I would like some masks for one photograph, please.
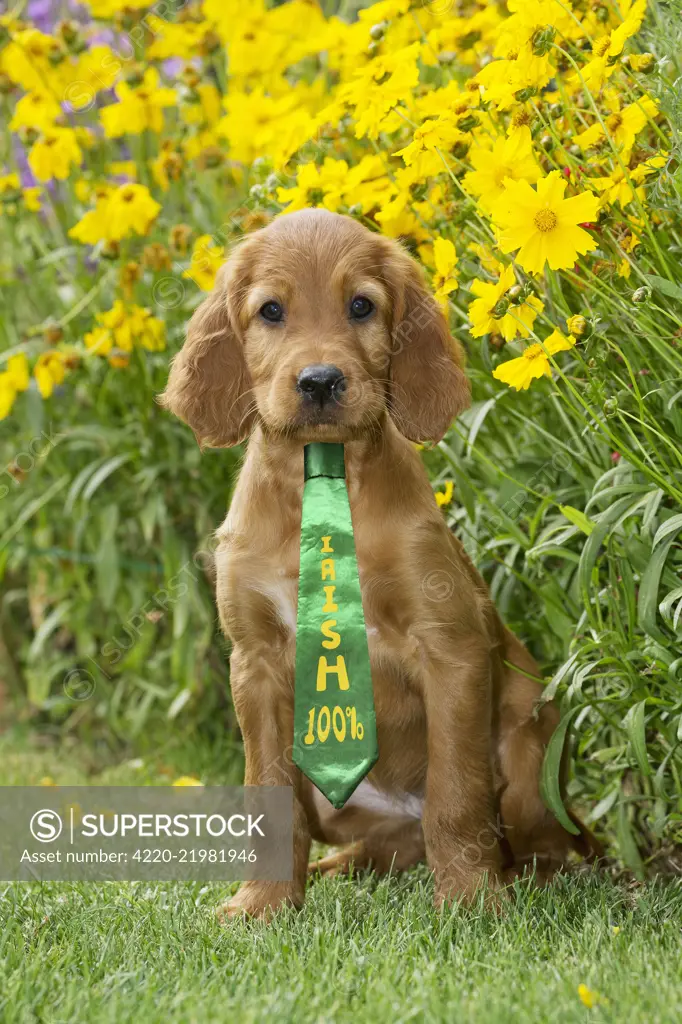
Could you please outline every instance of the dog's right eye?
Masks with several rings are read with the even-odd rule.
[[[265,303],[260,309],[260,315],[267,321],[273,323],[280,322],[283,318],[284,312],[283,307],[277,302],[272,300]]]

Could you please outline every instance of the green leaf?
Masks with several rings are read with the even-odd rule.
[[[34,663],[43,653],[45,644],[49,638],[56,630],[71,608],[71,601],[65,601],[56,606],[44,619],[37,630],[29,648],[26,661],[30,664]]]
[[[618,806],[617,823],[617,835],[620,851],[624,862],[631,869],[638,879],[642,880],[645,874],[643,862],[634,838],[632,829],[627,812],[627,803],[622,795]]]
[[[562,513],[571,523],[579,528],[582,532],[588,536],[592,533],[595,527],[595,522],[588,517],[585,513],[569,505],[559,505],[559,508]]]
[[[26,504],[12,525],[0,538],[0,549],[2,549],[12,540],[25,524],[65,486],[69,479],[67,474],[54,482],[47,490],[32,501]]]
[[[107,460],[93,475],[84,489],[82,496],[84,501],[89,501],[99,486],[117,469],[122,465],[132,459],[132,453],[125,453],[113,457]]]
[[[650,636],[664,643],[668,643],[668,638],[659,627],[657,623],[658,594],[661,577],[669,551],[676,537],[672,536],[655,548],[641,580],[638,598],[638,625]]]
[[[110,505],[105,510],[100,518],[101,530],[101,538],[96,557],[95,570],[99,595],[101,599],[103,607],[108,610],[112,607],[119,584],[120,574],[118,551],[116,540],[116,531],[118,523],[118,506]]]
[[[561,791],[561,766],[567,733],[571,720],[579,709],[575,707],[565,714],[554,732],[547,746],[541,772],[540,787],[541,796],[545,804],[553,813],[562,826],[572,834],[576,835],[581,832],[568,815],[564,806]]]
[[[643,499],[637,498],[633,503],[632,496],[628,495],[617,500],[601,514],[599,520],[587,540],[582,550],[578,575],[581,593],[586,608],[590,609],[591,601],[590,595],[592,571],[596,563],[600,549],[614,525],[622,515],[626,515],[641,503]]]
[[[656,275],[647,275],[645,282],[663,294],[671,298],[682,300],[682,287],[667,279]]]
[[[636,760],[642,774],[646,776],[651,775],[651,767],[648,759],[645,729],[645,720],[646,700],[641,700],[629,709],[623,722]]]
[[[675,535],[682,532],[682,514],[677,514],[664,522],[658,529],[654,537],[653,546],[655,547],[663,540],[672,534]]]

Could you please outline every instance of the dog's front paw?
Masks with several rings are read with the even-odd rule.
[[[497,912],[501,911],[508,896],[502,880],[494,869],[485,870],[481,869],[465,873],[435,875],[434,905],[439,910],[453,903],[461,903],[466,906],[472,906],[482,892],[486,908]]]
[[[269,921],[279,909],[286,906],[299,908],[303,902],[303,894],[296,894],[292,883],[282,882],[261,882],[251,881],[243,884],[232,898],[217,908],[216,914],[220,923],[227,924],[231,918],[248,917]]]

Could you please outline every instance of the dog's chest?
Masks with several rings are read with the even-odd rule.
[[[366,566],[359,560],[358,565],[363,611],[371,659],[393,655],[397,658],[404,654],[404,643],[394,643],[394,629],[387,629],[385,619],[395,620],[383,602],[376,602],[377,593],[385,594],[389,587],[390,572],[383,574],[373,566]],[[268,572],[259,574],[258,579],[250,581],[269,605],[271,614],[276,618],[281,631],[285,634],[287,643],[294,649],[296,636],[298,599],[298,565],[279,565],[273,561]],[[324,581],[320,580],[320,603],[321,619],[329,618],[330,614],[321,614],[328,595],[324,590]],[[333,600],[341,599],[342,595],[334,593]]]

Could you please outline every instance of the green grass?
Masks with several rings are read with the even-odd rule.
[[[36,1022],[160,1022],[261,1021],[274,1015],[278,1022],[423,1021],[598,1021],[661,1022],[678,1020],[682,967],[679,953],[682,922],[681,882],[633,884],[590,872],[561,877],[546,891],[519,884],[503,916],[455,908],[440,916],[432,909],[429,873],[423,868],[402,877],[379,881],[371,874],[355,879],[313,880],[303,912],[284,912],[270,925],[235,922],[224,928],[215,921],[214,908],[233,887],[201,884],[0,884],[0,1020],[5,1024]],[[197,752],[190,746],[102,769],[83,745],[50,741],[19,731],[0,740],[0,784],[34,783],[47,774],[59,783],[160,783],[190,767]],[[577,992],[583,983],[603,998],[592,1010],[584,1007]],[[206,762],[206,779],[219,781]]]

